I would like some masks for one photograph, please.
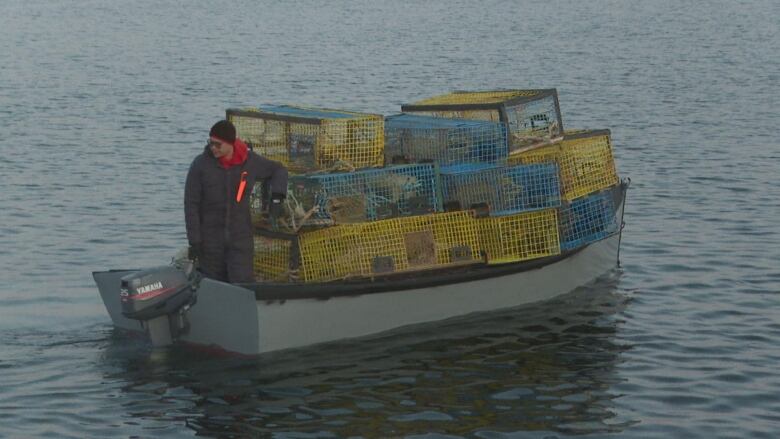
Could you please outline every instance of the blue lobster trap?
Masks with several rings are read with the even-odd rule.
[[[376,169],[368,169],[344,173],[313,174],[290,177],[289,192],[292,196],[292,201],[297,204],[301,213],[312,211],[311,217],[314,221],[325,220],[325,224],[346,224],[400,217],[426,214],[441,211],[441,205],[437,189],[436,169],[432,164],[393,166]]]
[[[560,206],[560,189],[557,165],[552,163],[509,166],[486,166],[472,165],[452,166],[441,170],[441,186],[443,206],[446,210],[475,209],[479,211],[486,208],[491,216],[498,216],[521,212]]]
[[[505,163],[508,154],[506,126],[502,123],[461,119],[448,119],[429,116],[406,114],[400,114],[385,117],[385,160],[387,164],[431,162],[443,167],[451,165],[469,163]]]
[[[508,141],[510,153],[554,141],[563,134],[563,126],[558,98],[557,89],[532,89],[520,90],[509,90],[463,91],[458,91],[421,100],[412,104],[402,105],[402,112],[430,115],[438,117],[498,121],[503,122],[508,128]]]
[[[559,227],[561,235],[561,250],[571,250],[610,236],[618,231],[618,225],[614,198],[611,190],[603,190],[565,203],[561,206],[559,218]]]

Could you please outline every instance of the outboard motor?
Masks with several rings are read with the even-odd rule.
[[[122,313],[125,317],[141,321],[149,334],[154,346],[165,346],[170,344],[182,333],[189,329],[186,312],[196,301],[195,293],[200,278],[191,260],[176,261],[171,265],[151,268],[132,273],[121,278],[120,290]]]

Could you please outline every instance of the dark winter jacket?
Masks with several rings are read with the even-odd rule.
[[[199,245],[201,250],[200,261],[201,270],[208,276],[231,282],[253,282],[252,264],[253,260],[253,229],[250,211],[250,196],[256,181],[266,181],[269,187],[268,193],[285,195],[287,190],[287,171],[282,164],[262,157],[251,151],[243,164],[224,168],[207,147],[203,153],[195,158],[190,167],[186,180],[184,199],[184,205],[187,237],[190,245]],[[243,172],[246,172],[246,182],[242,199],[237,202],[236,197]]]

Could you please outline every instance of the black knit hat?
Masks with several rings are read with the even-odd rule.
[[[214,124],[209,132],[209,136],[218,138],[226,142],[233,144],[236,139],[236,129],[234,125],[229,121],[225,120],[221,120]]]

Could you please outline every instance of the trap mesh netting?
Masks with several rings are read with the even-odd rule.
[[[533,89],[527,90],[458,91],[421,100],[411,104],[402,106],[402,112],[424,114],[439,117],[475,119],[502,122],[508,127],[510,152],[525,149],[541,143],[551,142],[561,135],[563,128],[556,89]]]
[[[440,211],[440,204],[435,167],[429,164],[391,166],[377,169],[369,169],[340,173],[314,174],[291,177],[287,197],[295,204],[296,214],[301,216],[313,210],[309,218],[330,220],[335,224],[355,223],[404,216],[418,215]]]
[[[326,170],[350,170],[368,167],[382,166],[384,161],[383,151],[384,143],[384,118],[380,115],[279,105],[239,110],[227,110],[227,117],[236,127],[237,135],[259,153],[269,159],[281,162],[293,173],[301,173]]]
[[[525,211],[560,206],[560,190],[558,178],[558,168],[556,164],[544,163],[538,164],[491,167],[482,167],[471,165],[450,168],[441,171],[441,189],[444,206],[449,210],[468,209],[481,204],[487,205],[490,215],[503,215]]]
[[[472,163],[504,163],[508,154],[506,139],[506,129],[504,124],[484,121],[463,119],[450,119],[408,114],[400,114],[387,117],[385,121],[385,163],[420,163],[431,162],[443,167],[459,164]]]

